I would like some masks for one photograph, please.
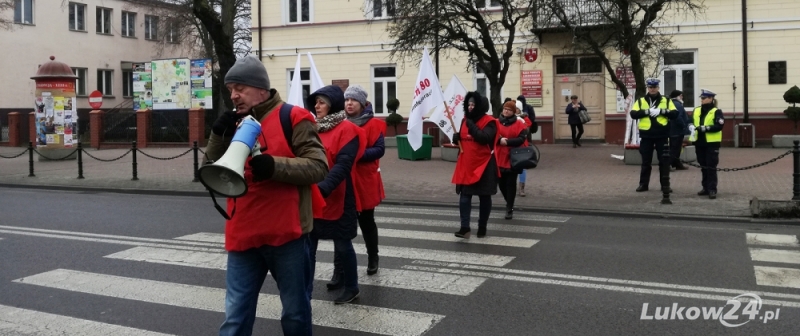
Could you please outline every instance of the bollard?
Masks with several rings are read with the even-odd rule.
[[[662,197],[661,204],[672,204],[670,198],[670,194],[672,191],[670,187],[670,166],[671,158],[669,148],[669,143],[665,141],[661,159],[660,157],[659,164],[660,178],[662,193]]]
[[[82,146],[82,142],[78,141],[77,147],[78,147],[77,151],[78,171],[78,179],[84,179],[83,173],[83,169],[82,152],[83,151]]]
[[[199,174],[198,153],[199,149],[198,147],[198,143],[197,141],[193,141],[193,152],[194,160],[193,164],[194,174],[194,178],[192,182],[199,182]]]
[[[794,140],[793,143],[793,189],[793,196],[792,200],[796,201],[800,201],[800,140]]]
[[[33,161],[34,149],[32,143],[33,142],[29,142],[28,150],[29,154],[29,173],[28,177],[35,177],[34,170],[34,159]]]
[[[132,154],[132,176],[133,174],[132,180],[134,181],[138,181],[137,162],[137,142],[133,140],[132,145],[132,150],[131,148]]]

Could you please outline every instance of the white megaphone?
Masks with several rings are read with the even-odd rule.
[[[251,154],[258,145],[256,140],[261,131],[261,124],[251,116],[246,116],[238,126],[231,143],[224,155],[218,160],[212,164],[206,165],[199,169],[199,177],[202,184],[209,190],[227,197],[237,198],[244,195],[248,189],[244,176],[244,166],[247,156]]]

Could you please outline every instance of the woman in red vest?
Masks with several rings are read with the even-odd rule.
[[[454,143],[460,143],[463,152],[459,155],[451,183],[456,184],[456,191],[460,196],[459,204],[461,223],[461,229],[455,233],[455,237],[470,238],[470,221],[472,196],[477,195],[480,199],[478,229],[478,239],[486,236],[486,228],[491,210],[491,196],[497,193],[497,181],[499,174],[497,163],[493,151],[498,139],[498,123],[496,119],[486,113],[489,109],[489,100],[476,92],[468,92],[465,98],[465,118],[458,133],[454,133]]]
[[[517,107],[513,101],[504,103],[502,112],[498,119],[500,125],[498,129],[499,138],[495,152],[497,163],[500,169],[501,175],[498,184],[500,191],[506,202],[506,212],[505,219],[512,219],[513,215],[513,209],[516,193],[516,181],[517,175],[522,171],[511,169],[510,158],[510,151],[512,147],[527,146],[527,130],[528,125],[516,115]]]
[[[316,253],[319,239],[333,239],[335,253],[340,256],[345,290],[334,302],[338,304],[351,302],[359,296],[356,255],[351,240],[357,236],[357,200],[353,177],[355,164],[364,152],[364,133],[357,125],[346,121],[347,116],[344,110],[344,96],[340,87],[331,85],[319,89],[307,98],[307,106],[314,106],[321,140],[326,152],[329,168],[329,172],[325,179],[317,185],[326,202],[322,215],[314,217],[314,228],[311,234],[310,256],[313,265],[316,260]],[[313,289],[313,284],[309,284],[309,297]]]

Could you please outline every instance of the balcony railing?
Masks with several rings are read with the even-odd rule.
[[[568,21],[572,27],[588,27],[604,25],[610,23],[608,18],[603,11],[609,11],[614,8],[612,4],[597,0],[557,0],[558,9],[562,9]],[[565,28],[562,22],[556,14],[551,6],[541,6],[536,12],[536,30]]]

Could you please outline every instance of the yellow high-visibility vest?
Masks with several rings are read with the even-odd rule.
[[[632,109],[635,110],[644,110],[646,111],[650,109],[649,103],[642,97],[635,103]],[[662,97],[658,105],[658,108],[668,110],[670,104],[675,110],[674,104],[671,100],[665,97]],[[649,116],[639,120],[639,130],[649,130],[651,127],[651,122]],[[668,118],[663,115],[658,115],[656,118],[656,122],[663,126],[666,126],[668,122]]]
[[[693,123],[696,128],[701,126],[705,126],[709,127],[714,125],[715,120],[714,119],[717,108],[712,108],[707,114],[702,125],[700,122],[701,107],[694,108],[693,117]],[[707,143],[716,142],[721,142],[722,136],[722,130],[717,132],[705,132],[706,140]]]

